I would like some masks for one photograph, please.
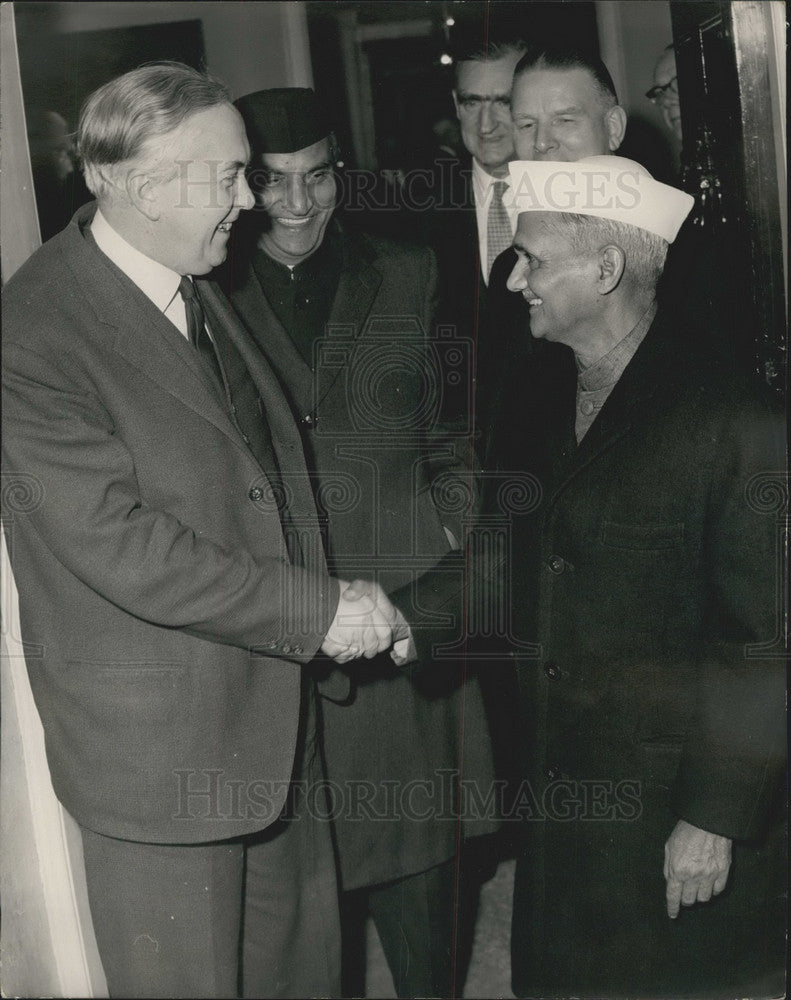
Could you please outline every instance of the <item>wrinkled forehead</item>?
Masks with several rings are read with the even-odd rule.
[[[518,217],[515,244],[520,248],[531,252],[547,249],[550,244],[555,248],[569,244],[568,236],[564,234],[559,221],[560,213],[544,211],[529,211],[519,213]]]
[[[664,53],[657,63],[654,72],[654,84],[662,86],[669,82],[672,78],[676,76],[676,63],[674,50],[671,50]]]
[[[298,151],[284,153],[260,153],[260,164],[267,170],[280,173],[308,173],[321,167],[330,165],[331,161],[330,141],[328,136]]]
[[[594,77],[588,69],[581,67],[558,68],[552,67],[536,66],[524,72],[515,80],[512,104],[515,108],[524,109],[542,108],[559,109],[573,108],[590,112],[604,107],[600,89]]]
[[[457,94],[472,94],[483,97],[510,96],[514,68],[520,57],[519,53],[513,53],[494,60],[460,62],[457,68]]]
[[[178,160],[202,162],[217,164],[234,163],[246,163],[249,157],[249,145],[241,116],[231,104],[219,104],[209,108],[200,110],[186,117],[168,136],[151,138],[149,146],[160,147],[163,156]]]

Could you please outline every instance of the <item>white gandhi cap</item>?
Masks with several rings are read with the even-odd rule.
[[[692,196],[676,188],[656,181],[645,168],[636,162],[622,157],[608,155],[587,157],[573,162],[547,161],[513,161],[509,164],[510,190],[504,197],[504,203],[511,202],[519,213],[534,211],[575,213],[618,221],[649,231],[672,243],[694,203]]]

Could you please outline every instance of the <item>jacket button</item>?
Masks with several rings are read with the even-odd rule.
[[[250,500],[254,502],[257,502],[263,499],[264,493],[262,488],[256,486],[251,488],[248,495]]]
[[[313,425],[314,421],[312,414],[307,414],[302,417],[302,422],[304,425],[309,427]]]
[[[558,679],[561,676],[561,672],[558,666],[553,662],[549,662],[545,664],[544,671],[547,677],[552,680]]]
[[[249,445],[250,441],[249,437],[246,434],[242,433],[242,438],[245,443]]]
[[[564,559],[558,555],[552,555],[548,561],[548,565],[551,572],[555,574],[560,574],[564,571],[566,564]]]
[[[553,765],[548,765],[545,769],[545,776],[548,781],[552,782],[558,780],[561,776],[561,772],[559,768]]]

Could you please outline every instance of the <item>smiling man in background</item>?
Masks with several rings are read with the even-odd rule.
[[[438,419],[441,402],[432,347],[437,266],[430,250],[348,230],[333,214],[336,201],[336,138],[313,90],[280,88],[251,93],[236,102],[245,122],[253,153],[249,179],[260,205],[249,217],[252,247],[239,243],[227,280],[232,303],[279,378],[300,428],[330,565],[355,577],[374,575],[388,593],[406,587],[464,539],[463,510],[442,510],[444,489],[469,490],[466,438],[446,436]],[[438,822],[431,813],[443,806],[430,793],[440,791],[439,771],[460,776],[476,782],[484,795],[492,778],[488,735],[476,678],[451,662],[413,682],[385,655],[342,678],[338,672],[327,680],[321,708],[328,779],[358,799],[335,818],[346,928],[351,932],[359,912],[371,911],[400,997],[450,997],[456,994],[454,937],[463,900],[458,883],[460,859],[456,822]],[[425,790],[406,803],[399,795],[417,784]],[[347,956],[352,964],[359,944],[349,934]],[[485,833],[495,825],[486,818],[474,828]],[[328,663],[316,660],[315,669],[324,672]]]

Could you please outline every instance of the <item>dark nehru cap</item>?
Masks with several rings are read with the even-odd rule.
[[[293,153],[312,145],[328,136],[332,130],[314,91],[308,88],[275,88],[257,91],[244,96],[234,102],[244,120],[253,156],[265,153]]]

